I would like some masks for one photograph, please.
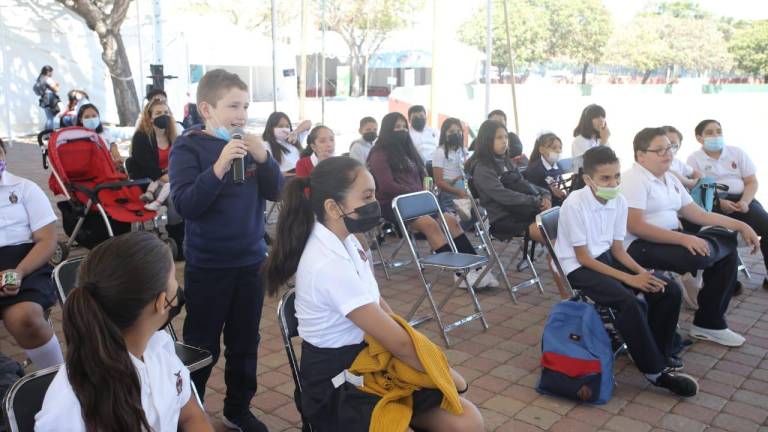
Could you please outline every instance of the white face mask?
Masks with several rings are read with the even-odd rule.
[[[557,163],[560,159],[561,153],[554,152],[550,152],[544,156],[545,160],[551,165],[553,165]]]

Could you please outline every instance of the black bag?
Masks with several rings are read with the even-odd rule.
[[[39,103],[40,107],[49,109],[55,114],[59,113],[60,109],[59,104],[60,100],[59,96],[55,93],[51,91],[52,92],[47,92],[40,98]]]
[[[41,79],[38,79],[33,86],[33,91],[37,96],[42,97],[44,94],[47,87],[45,81]]]
[[[0,353],[0,400],[3,400],[8,390],[16,381],[24,375],[24,371],[21,364],[14,360]],[[5,431],[5,425],[0,422],[0,432]]]

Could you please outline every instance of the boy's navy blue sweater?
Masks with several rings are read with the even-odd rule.
[[[270,155],[265,163],[258,164],[249,153],[245,158],[246,180],[244,184],[234,184],[231,169],[221,181],[213,172],[213,167],[227,141],[193,130],[177,138],[172,147],[169,165],[169,174],[173,202],[178,212],[185,220],[185,246],[184,251],[187,263],[194,266],[212,268],[230,268],[257,264],[265,258],[266,246],[264,239],[265,228],[264,219],[265,199],[277,202],[283,183],[283,179],[279,166]]]

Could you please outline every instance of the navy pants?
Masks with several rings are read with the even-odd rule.
[[[652,243],[638,238],[631,244],[627,251],[634,260],[643,267],[675,272],[681,274],[703,270],[703,286],[697,297],[699,307],[695,314],[693,324],[703,328],[719,330],[727,328],[725,314],[731,299],[737,278],[738,262],[736,234],[717,228],[708,228],[695,235],[709,242],[710,256],[693,255],[684,247],[677,245]]]
[[[224,336],[225,374],[226,394],[224,402],[224,416],[237,416],[248,410],[257,387],[257,357],[260,338],[259,327],[264,297],[264,291],[260,271],[261,263],[248,266],[222,269],[218,268],[203,268],[187,264],[185,270],[185,291],[187,315],[184,324],[184,340],[187,344],[205,349],[211,352],[213,359],[213,364],[192,374],[192,379],[201,398],[204,398],[206,383],[219,356],[222,331]]]
[[[751,202],[747,213],[734,212],[726,216],[742,221],[751,227],[761,238],[760,243],[760,247],[763,257],[765,266],[768,271],[768,213],[756,199]],[[741,199],[741,195],[729,195],[727,199],[737,202]],[[715,212],[721,212],[719,208],[715,208]]]
[[[681,302],[681,289],[676,283],[665,278],[667,284],[663,292],[649,293],[644,292],[642,300],[636,296],[640,291],[624,285],[619,281],[608,276],[585,267],[580,267],[567,275],[570,284],[599,305],[613,308],[617,311],[614,327],[622,337],[638,369],[645,374],[659,373],[666,368],[665,358],[672,353]],[[619,270],[631,273],[613,257],[610,252],[606,252],[595,259]]]

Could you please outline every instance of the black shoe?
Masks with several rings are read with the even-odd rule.
[[[768,290],[768,278],[764,278],[763,284],[762,285],[763,289]]]
[[[675,355],[669,355],[665,360],[666,365],[669,371],[678,371],[684,368],[684,364],[682,360],[682,359]]]
[[[740,281],[736,281],[733,292],[733,296],[740,296],[743,292],[743,285]]]
[[[260,421],[249,411],[248,411],[243,414],[238,416],[231,416],[223,415],[223,423],[228,429],[243,432],[268,432],[267,426]]]
[[[653,384],[656,386],[664,388],[677,395],[684,397],[690,397],[695,396],[698,392],[699,386],[696,380],[692,377],[688,375],[664,370]]]

